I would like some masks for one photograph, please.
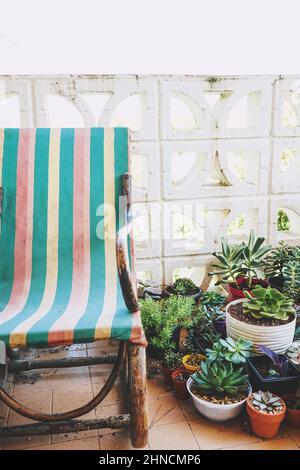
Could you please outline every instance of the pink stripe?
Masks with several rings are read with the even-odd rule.
[[[16,225],[14,255],[14,281],[10,299],[8,304],[1,314],[1,320],[6,321],[18,313],[22,309],[26,302],[29,290],[31,280],[32,262],[32,241],[33,219],[33,190],[34,168],[35,140],[35,129],[21,129],[19,136],[17,175],[16,212]]]
[[[89,149],[89,129],[75,129],[74,156],[74,184],[73,219],[73,266],[72,289],[70,300],[67,309],[54,325],[49,333],[48,340],[49,344],[68,344],[72,343],[76,324],[85,309],[89,291],[90,271],[90,219],[89,215],[90,185],[90,171],[89,164],[90,160]],[[66,325],[70,326],[69,330],[65,330]]]

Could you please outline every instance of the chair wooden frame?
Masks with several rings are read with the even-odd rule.
[[[74,410],[62,413],[50,414],[42,413],[31,409],[18,402],[6,391],[5,387],[0,385],[0,401],[16,412],[37,422],[32,424],[13,426],[0,426],[0,437],[42,435],[63,433],[105,428],[117,429],[122,428],[129,428],[133,447],[140,448],[146,446],[148,437],[148,431],[146,401],[146,362],[145,347],[128,342],[120,341],[118,353],[94,357],[82,357],[47,360],[20,360],[15,358],[8,348],[8,360],[3,370],[11,372],[27,371],[37,369],[88,366],[98,364],[115,364],[105,384],[95,397],[88,403]],[[111,390],[120,371],[124,372],[126,392],[129,398],[128,413],[103,419],[85,420],[76,419],[86,414],[100,404]],[[127,236],[117,234],[116,244],[117,267],[124,300],[129,311],[134,314],[139,311],[135,285],[129,268],[127,252]],[[131,179],[129,173],[122,174],[123,194],[126,198],[124,210],[125,221],[128,229],[128,215],[132,205],[131,192]],[[0,208],[2,200],[3,192],[0,187]]]

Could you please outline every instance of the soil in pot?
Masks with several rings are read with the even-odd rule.
[[[247,397],[248,393],[249,392],[242,392],[238,393],[235,395],[226,395],[222,396],[214,395],[209,395],[193,387],[191,389],[193,394],[199,398],[200,399],[216,405],[228,405],[241,402],[243,400]]]
[[[189,393],[187,389],[186,384],[188,379],[191,375],[191,373],[187,371],[182,371],[181,370],[173,372],[172,376],[173,386],[175,391],[175,395],[177,399],[186,399],[189,397]]]
[[[290,315],[289,319],[284,321],[275,319],[265,318],[259,319],[255,319],[251,314],[244,313],[243,308],[243,302],[239,302],[241,303],[234,304],[229,307],[229,312],[232,317],[244,323],[260,326],[277,326],[286,324],[291,322],[295,319],[294,315]]]
[[[283,394],[294,393],[296,392],[300,380],[300,376],[294,366],[289,362],[287,375],[284,377],[271,375],[269,371],[274,368],[272,361],[266,356],[258,356],[247,360],[249,372],[249,380],[254,391],[260,390],[265,391],[269,391],[274,394],[282,396]]]
[[[260,409],[252,404],[253,399],[253,395],[250,395],[247,399],[247,412],[249,416],[253,432],[259,437],[266,438],[271,438],[276,436],[279,430],[280,425],[283,420],[285,416],[286,410],[285,402],[281,400],[283,406],[279,406],[270,412],[265,411]]]
[[[184,356],[182,360],[185,368],[186,369],[191,372],[195,372],[195,371],[200,369],[200,365],[202,361],[207,359],[207,357],[205,355],[201,354],[188,354]]]
[[[282,397],[286,405],[287,410],[286,413],[286,424],[291,427],[296,428],[300,428],[300,396],[294,395],[286,395]]]
[[[238,287],[238,288],[233,284],[229,284],[229,288],[232,298],[232,300],[236,300],[238,299],[245,298],[245,296],[242,290],[246,290],[251,293],[251,290],[256,287],[255,286],[259,285],[263,287],[268,287],[269,283],[265,280],[254,278],[252,280],[251,285],[251,289],[248,288],[248,283],[247,279],[243,277],[240,277],[236,279],[236,280]]]

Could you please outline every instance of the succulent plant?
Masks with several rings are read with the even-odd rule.
[[[231,363],[224,363],[217,361],[212,363],[204,362],[201,363],[201,370],[196,372],[192,375],[193,387],[202,391],[209,395],[234,395],[240,392],[246,392],[249,386],[247,381],[248,375],[243,373],[243,367],[235,371]]]
[[[268,391],[264,392],[265,391],[260,391],[256,392],[253,392],[252,395],[253,399],[251,405],[259,409],[259,411],[261,411],[267,413],[273,413],[278,407],[282,407],[282,400],[277,396]]]
[[[260,286],[256,286],[252,291],[252,295],[245,291],[243,292],[248,299],[248,301],[243,303],[243,309],[244,313],[251,314],[256,319],[268,318],[285,321],[288,320],[290,315],[295,315],[295,310],[293,307],[293,301],[276,289],[270,287],[264,288]]]
[[[292,260],[285,265],[283,269],[283,275],[284,281],[283,283],[284,291],[288,297],[292,298],[296,303],[300,303],[300,261]]]
[[[256,237],[255,232],[251,230],[247,244],[244,243],[239,245],[229,245],[227,240],[224,238],[221,239],[222,251],[221,253],[212,253],[219,262],[211,264],[211,266],[216,269],[208,274],[221,276],[221,280],[216,283],[216,285],[223,283],[235,283],[238,288],[236,280],[239,277],[244,276],[250,290],[253,277],[263,278],[264,274],[262,270],[265,255],[271,250],[271,246],[263,246],[265,239],[262,237]]]
[[[184,296],[185,295],[190,295],[195,294],[198,292],[198,288],[192,280],[188,278],[177,278],[171,287],[171,291],[175,294]]]
[[[163,363],[164,368],[165,367],[169,369],[174,369],[179,368],[182,364],[181,359],[182,361],[182,354],[171,350],[164,352],[162,364]]]
[[[294,364],[298,366],[300,366],[300,341],[294,341],[288,350],[286,354],[290,361]]]
[[[241,339],[241,338],[236,341],[229,337],[225,339],[220,339],[214,344],[212,349],[207,348],[206,353],[210,362],[221,359],[236,365],[246,362],[246,358],[250,356],[252,347],[252,342],[248,340]]]
[[[279,276],[282,276],[284,267],[291,259],[292,255],[292,248],[284,242],[280,242],[278,247],[272,249],[268,256],[266,256],[265,261],[265,273],[267,278]]]
[[[220,309],[224,304],[226,297],[226,296],[216,291],[207,291],[202,293],[201,300],[201,305],[206,306],[208,310],[214,309]]]

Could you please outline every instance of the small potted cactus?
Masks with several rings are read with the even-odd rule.
[[[286,405],[286,421],[285,421],[288,426],[295,428],[300,428],[300,395],[295,395],[289,394],[291,395],[284,395],[282,398],[284,401]]]
[[[243,408],[246,401],[247,397],[251,391],[251,387],[247,381],[248,377],[243,371],[243,367],[235,369],[231,363],[224,363],[216,361],[212,363],[206,362],[201,363],[201,370],[194,373],[187,381],[187,387],[196,408],[201,414],[214,421],[220,422],[232,419],[239,415]]]
[[[187,381],[191,375],[191,373],[185,370],[177,370],[172,373],[172,375],[173,387],[175,391],[175,395],[177,399],[183,400],[188,398],[190,396],[189,395],[186,384],[187,384]]]
[[[277,290],[270,287],[264,288],[258,285],[250,294],[245,290],[246,299],[241,299],[230,302],[226,308],[226,323],[227,335],[235,340],[242,338],[251,340],[253,344],[253,351],[257,354],[262,354],[259,348],[263,340],[274,352],[283,354],[292,344],[295,330],[296,320],[295,311],[292,300]]]
[[[170,350],[164,353],[162,364],[162,369],[165,380],[166,385],[171,386],[172,386],[173,382],[172,381],[172,376],[173,372],[174,372],[181,369],[182,365],[182,356],[180,353]]]
[[[286,411],[286,405],[282,399],[268,391],[260,391],[254,392],[247,397],[247,411],[253,432],[259,437],[264,438],[271,438],[276,436],[278,432],[281,423],[285,417]]]
[[[201,297],[202,291],[191,279],[187,278],[179,278],[175,280],[175,281],[172,285],[165,288],[164,292],[166,297],[173,295],[189,297],[193,298],[196,301]]]

